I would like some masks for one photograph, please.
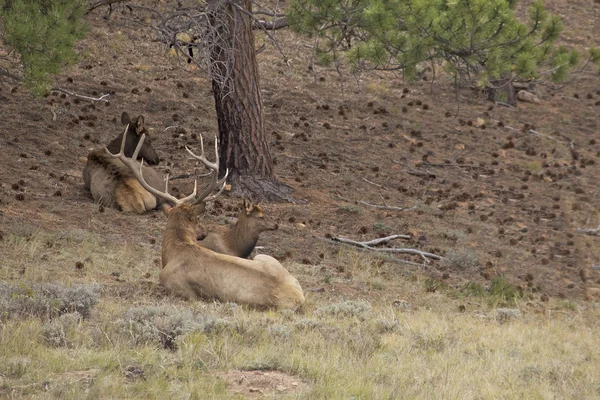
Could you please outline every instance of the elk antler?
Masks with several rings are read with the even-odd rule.
[[[131,158],[125,157],[124,150],[126,141],[126,137],[129,125],[126,125],[119,154],[112,154],[106,147],[105,150],[111,156],[119,159],[130,169],[143,188],[152,194],[163,199],[171,204],[176,205],[186,203],[191,201],[195,204],[203,200],[203,198],[198,200],[197,195],[197,181],[195,181],[194,190],[190,195],[180,199],[178,199],[168,193],[168,177],[165,186],[165,191],[163,192],[153,187],[146,182],[143,176],[142,170],[143,168],[143,158],[140,164],[138,170],[136,160],[143,145],[145,138],[145,134],[142,135],[136,148]]]
[[[212,174],[211,181],[207,187],[193,202],[193,204],[203,201],[213,200],[220,195],[224,188],[226,180],[228,176],[228,168],[223,176],[219,181],[218,177],[219,173],[219,157],[217,143],[217,139],[215,136],[215,154],[216,160],[214,163],[209,161],[205,156],[202,136],[200,136],[201,152],[200,156],[194,154],[186,145],[185,148],[192,157],[200,161],[209,169],[210,169]],[[217,193],[209,197],[208,196],[217,188],[219,189]]]

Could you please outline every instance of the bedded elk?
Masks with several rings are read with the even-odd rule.
[[[83,173],[83,178],[85,186],[91,193],[94,200],[102,205],[111,207],[115,206],[126,212],[135,212],[140,214],[153,209],[160,203],[160,199],[143,188],[130,170],[122,161],[107,154],[104,147],[90,151]],[[151,165],[159,164],[159,159],[148,138],[143,142],[139,139],[147,133],[142,114],[133,121],[125,111],[121,118],[122,124],[126,126],[125,132],[111,141],[106,148],[114,154],[121,149],[125,156],[132,157],[137,146],[141,141],[142,145],[137,151],[135,160],[141,158]],[[153,168],[143,166],[143,176],[151,186],[156,188],[164,186],[164,182]]]
[[[263,208],[259,205],[255,205],[247,199],[244,199],[242,209],[239,213],[237,221],[232,228],[222,228],[217,231],[206,232],[199,228],[199,238],[201,245],[219,253],[231,255],[244,258],[248,258],[254,249],[258,240],[260,233],[269,230],[278,230],[278,224],[266,217]],[[203,234],[206,238],[200,239]]]
[[[258,307],[296,309],[304,303],[303,291],[297,280],[274,258],[267,255],[257,255],[251,260],[218,253],[203,246],[196,239],[196,230],[198,219],[205,212],[205,202],[216,198],[224,188],[226,176],[218,180],[218,152],[215,138],[216,163],[209,162],[205,157],[203,144],[201,140],[202,153],[199,157],[186,147],[187,151],[211,170],[211,178],[208,187],[198,195],[195,186],[192,194],[182,199],[178,199],[168,193],[168,188],[163,192],[148,184],[140,172],[138,163],[124,155],[123,150],[118,154],[109,154],[127,165],[144,188],[174,206],[163,205],[163,209],[168,217],[167,226],[164,232],[162,247],[162,260],[163,268],[159,275],[159,281],[168,293],[188,299],[202,298],[243,303]],[[134,155],[143,144],[143,135]],[[210,196],[217,189],[217,193]]]

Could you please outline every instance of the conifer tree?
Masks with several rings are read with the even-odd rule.
[[[76,56],[74,48],[77,41],[83,37],[86,30],[82,17],[86,9],[86,0],[0,0],[0,38],[2,42],[11,52],[22,68],[19,78],[23,79],[24,85],[37,95],[45,93],[52,81],[52,75],[60,72],[61,67],[76,62]],[[9,76],[17,76],[11,71],[0,66],[0,73]]]
[[[548,14],[540,1],[533,2],[528,11],[528,22],[522,23],[516,17],[514,11],[517,0],[292,0],[288,13],[288,20],[292,29],[301,33],[316,36],[317,53],[320,62],[347,60],[355,70],[401,70],[406,78],[415,78],[423,62],[431,62],[435,65],[440,65],[460,83],[478,87],[493,86],[493,82],[503,79],[513,80],[550,79],[554,81],[564,80],[569,70],[580,61],[578,52],[554,45],[562,29],[559,17]],[[600,60],[600,51],[593,49],[589,53],[592,61]]]

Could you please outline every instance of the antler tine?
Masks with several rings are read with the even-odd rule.
[[[213,200],[223,191],[228,173],[227,169],[225,176],[219,180],[218,178],[219,172],[219,159],[217,138],[215,136],[215,157],[216,161],[213,163],[208,160],[205,155],[202,136],[200,136],[201,151],[201,155],[199,156],[191,151],[187,146],[185,148],[192,157],[202,162],[207,168],[211,170],[211,178],[207,187],[193,200],[193,204],[196,204],[205,201]],[[217,189],[219,189],[218,193],[209,197],[208,196]]]
[[[220,188],[217,193],[211,196],[206,198],[205,201],[211,201],[217,198],[223,191],[226,185],[226,180],[228,176],[228,169],[226,169],[226,172],[223,178],[222,178],[217,182],[216,186]]]
[[[200,136],[201,146],[201,155],[199,156],[194,153],[186,146],[184,147],[190,155],[194,158],[202,162],[206,167],[210,169],[218,172],[219,166],[219,160],[218,153],[217,140],[215,137],[215,146],[216,162],[210,162],[206,157],[204,152],[203,141],[202,135]]]
[[[124,150],[126,142],[126,136],[128,131],[129,125],[130,124],[127,124],[124,131],[123,136],[123,137],[120,149],[120,154],[124,155]],[[140,148],[142,147],[140,146],[139,146]],[[137,146],[136,149],[137,151]],[[107,151],[108,153],[108,148]]]
[[[138,171],[135,160],[139,152],[143,145],[146,136],[143,134],[140,139],[138,145],[137,145],[132,158],[125,157],[124,150],[126,141],[127,131],[126,127],[122,140],[120,152],[117,154],[112,154],[106,147],[105,150],[109,155],[122,161],[129,168],[143,188],[152,194],[163,199],[172,204],[176,205],[182,203],[182,201],[171,195],[167,191],[163,192],[149,185],[145,180],[142,173],[143,165],[143,159],[141,162]]]
[[[196,197],[197,193],[197,180],[195,180],[194,183],[194,188],[193,192],[189,195],[181,199],[179,199],[179,202],[184,203],[190,202],[192,200]]]

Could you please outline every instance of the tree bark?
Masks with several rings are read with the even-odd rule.
[[[247,196],[256,201],[293,201],[289,195],[291,188],[275,179],[272,156],[265,133],[263,105],[259,81],[259,74],[254,45],[254,36],[252,28],[251,5],[250,0],[236,0],[224,1],[214,0],[208,3],[213,14],[213,26],[220,30],[220,43],[211,51],[211,61],[213,81],[212,85],[218,122],[220,149],[220,170],[223,175],[229,169],[228,180],[232,187],[230,194],[236,196]]]

